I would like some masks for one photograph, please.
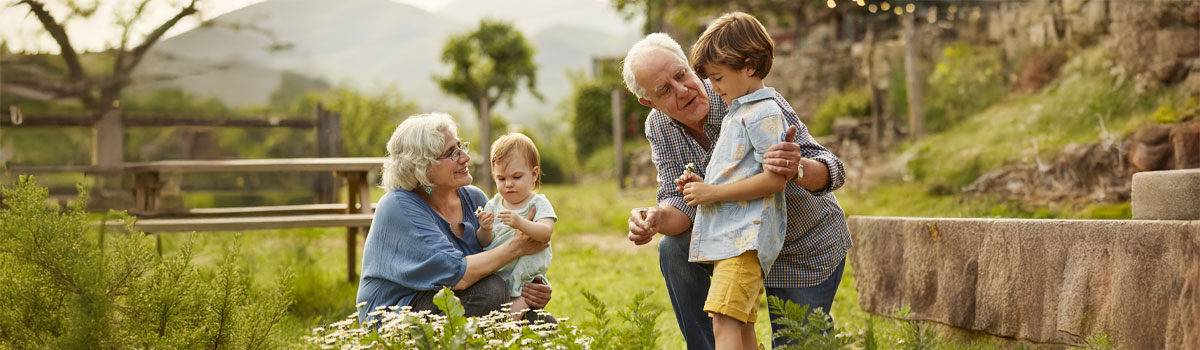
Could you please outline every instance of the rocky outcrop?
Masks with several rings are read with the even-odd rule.
[[[870,217],[850,217],[849,224],[855,243],[850,253],[861,309],[875,314],[892,316],[903,303],[910,306],[913,318],[996,335],[1049,344],[1080,345],[1090,336],[1102,332],[1120,349],[1196,349],[1200,336],[1196,326],[1200,316],[1200,221],[956,219]]]
[[[1116,202],[1129,200],[1131,190],[1131,178],[1133,174],[1147,171],[1200,168],[1200,121],[1171,124],[1149,124],[1138,129],[1122,141],[1099,142],[1085,145],[1070,144],[1057,157],[1045,163],[1009,165],[983,174],[964,190],[966,194],[995,196],[1008,200],[1021,201],[1034,206],[1075,200]]]

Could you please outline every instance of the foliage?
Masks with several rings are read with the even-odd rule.
[[[815,136],[827,135],[833,133],[833,125],[837,118],[860,118],[870,116],[870,96],[864,91],[848,91],[832,95],[820,105],[814,115],[814,119],[812,123],[808,124],[810,133]]]
[[[534,50],[521,32],[515,29],[511,23],[497,20],[482,19],[478,28],[470,32],[450,37],[443,49],[441,60],[451,66],[451,73],[446,76],[434,76],[435,80],[443,92],[459,98],[473,106],[480,121],[481,154],[490,155],[490,116],[486,114],[500,101],[505,101],[511,106],[521,81],[535,98],[543,99],[535,87],[537,67],[532,60]],[[490,173],[490,162],[482,162],[483,173]],[[488,192],[492,187],[492,183],[484,183],[482,187]]]
[[[89,232],[90,223],[83,208],[87,196],[81,196],[65,209],[46,205],[47,189],[37,186],[32,178],[21,176],[15,188],[3,188],[5,209],[0,210],[0,300],[0,348],[76,348],[117,349],[132,348],[227,349],[236,348],[261,349],[278,347],[277,326],[290,303],[289,293],[290,273],[284,272],[269,291],[252,288],[239,252],[226,253],[216,271],[202,271],[192,266],[192,248],[187,244],[177,257],[166,258],[156,255],[148,237],[140,233],[96,235]],[[132,221],[126,218],[125,230],[132,231]],[[125,217],[120,212],[108,216]]]
[[[297,72],[289,71],[284,71],[281,76],[279,86],[268,96],[268,105],[272,108],[278,110],[287,110],[292,107],[296,102],[301,100],[311,93],[318,93],[327,91],[333,88],[328,82],[321,78],[314,78]]]
[[[789,343],[778,348],[788,350],[811,349],[842,349],[853,343],[854,339],[847,334],[835,334],[830,331],[834,329],[833,320],[827,313],[819,309],[808,313],[809,305],[800,306],[789,300],[783,300],[774,296],[768,296],[768,304],[771,314],[781,316],[776,321],[780,328],[772,335]]]
[[[991,50],[977,48],[966,42],[959,42],[945,48],[941,60],[935,66],[929,77],[925,101],[925,126],[927,130],[933,132],[944,130],[985,109],[1005,96],[1006,90],[1003,72],[998,53]]]
[[[1145,95],[1134,95],[1131,84],[1119,81],[1109,73],[1103,48],[1081,52],[1067,61],[1057,79],[1036,94],[1013,96],[951,126],[943,132],[931,135],[905,146],[899,159],[905,162],[906,177],[932,188],[946,188],[952,193],[974,181],[981,173],[1012,162],[1033,162],[1035,158],[1051,159],[1069,143],[1084,144],[1114,137],[1120,130],[1132,130],[1131,126],[1144,122],[1142,117],[1167,100],[1176,98],[1177,89],[1168,89]]]
[[[897,317],[901,318],[902,337],[898,343],[900,349],[905,350],[920,350],[935,349],[939,343],[936,334],[929,324],[916,321],[911,316],[911,310],[906,303],[897,313]]]
[[[386,144],[396,127],[409,116],[420,113],[419,107],[413,102],[408,100],[398,91],[393,90],[375,95],[367,95],[346,87],[339,87],[327,92],[312,92],[293,105],[292,114],[311,114],[317,103],[321,103],[325,109],[341,114],[343,155],[349,157],[383,157],[386,153]],[[310,146],[313,150],[316,146]]]
[[[600,77],[591,78],[584,76],[581,72],[570,75],[573,92],[570,98],[572,106],[571,115],[572,135],[577,145],[575,154],[581,158],[586,158],[601,147],[612,145],[613,140],[612,123],[612,91],[619,91],[622,95],[622,105],[623,115],[630,118],[623,119],[625,140],[644,139],[641,130],[650,109],[640,104],[635,96],[624,87],[618,68],[607,64]]]
[[[88,64],[72,42],[66,28],[75,20],[85,20],[93,16],[100,7],[100,2],[83,2],[69,1],[65,4],[47,4],[42,1],[29,0],[17,2],[14,6],[26,7],[31,16],[36,18],[58,47],[63,66],[60,70],[24,77],[10,83],[61,98],[78,98],[89,112],[100,115],[116,107],[122,90],[133,82],[132,72],[141,63],[144,56],[169,30],[185,18],[198,16],[197,0],[192,0],[185,3],[145,1],[137,4],[129,3],[114,7],[115,18],[112,27],[121,35],[111,42],[119,43],[98,55],[102,64]],[[152,17],[145,14],[165,10],[172,15],[160,23],[147,23]],[[142,33],[146,28],[154,28],[147,33]]]

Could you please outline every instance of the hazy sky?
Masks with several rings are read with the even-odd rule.
[[[77,51],[98,50],[108,46],[117,46],[120,32],[113,24],[117,17],[116,13],[126,13],[140,1],[130,0],[106,0],[97,2],[101,4],[95,15],[88,19],[78,19],[71,21],[67,29],[73,45]],[[11,50],[30,50],[57,53],[58,47],[49,36],[42,31],[40,23],[29,14],[28,7],[24,5],[12,6],[13,0],[0,0],[0,40],[5,41]],[[213,18],[225,13],[266,0],[217,0],[204,2],[201,9],[205,19]],[[149,9],[146,20],[138,21],[146,25],[135,28],[138,32],[144,34],[150,32],[154,27],[168,19],[175,13],[172,9],[163,7]],[[391,0],[396,2],[405,3],[430,11],[436,11],[452,0]],[[197,26],[201,22],[193,17],[180,23],[167,33],[167,37],[185,32]],[[65,8],[51,6],[51,10],[60,20],[65,14]],[[175,9],[187,2],[183,0],[169,0],[166,2],[178,4]]]

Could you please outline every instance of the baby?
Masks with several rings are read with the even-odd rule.
[[[476,236],[485,250],[491,250],[512,239],[518,230],[535,240],[549,243],[557,218],[551,205],[544,195],[532,193],[540,184],[540,156],[531,139],[520,133],[510,133],[499,138],[492,144],[491,159],[492,174],[496,183],[497,193],[482,209],[481,218],[494,215],[491,230],[480,229]],[[521,296],[522,286],[538,277],[544,283],[549,284],[545,276],[551,260],[551,249],[548,247],[537,253],[521,257],[498,270],[496,274],[504,279],[510,287],[509,294],[512,298],[511,316],[513,320],[519,320],[529,306]],[[527,219],[529,212],[533,211],[532,221]]]

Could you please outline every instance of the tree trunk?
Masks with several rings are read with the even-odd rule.
[[[489,196],[494,193],[493,182],[489,179],[491,178],[490,163],[491,144],[490,135],[491,132],[489,104],[487,96],[482,96],[479,100],[480,136],[480,140],[482,152],[481,159],[481,171],[480,176],[482,181],[475,181]]]
[[[905,60],[906,82],[908,109],[909,131],[909,136],[914,139],[919,138],[923,133],[923,107],[921,103],[923,96],[923,81],[919,77],[916,59],[915,18],[915,14],[907,14],[902,17],[905,42]]]
[[[865,65],[869,92],[871,100],[871,154],[882,149],[881,143],[882,139],[883,122],[881,109],[882,105],[882,99],[881,94],[876,85],[875,70],[874,72],[873,61],[875,46],[875,37],[874,16],[868,14],[866,17],[866,28],[865,39],[866,43],[865,60]]]

